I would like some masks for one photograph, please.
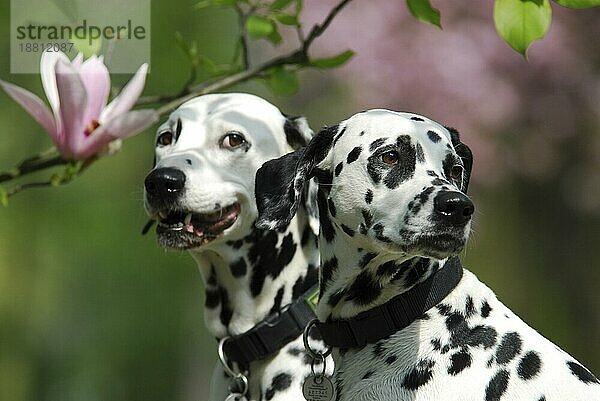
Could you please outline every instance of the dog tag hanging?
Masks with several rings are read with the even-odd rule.
[[[316,375],[312,374],[304,381],[302,390],[304,398],[308,401],[330,401],[333,399],[334,391],[333,385],[331,381],[324,375]]]
[[[309,332],[318,320],[314,319],[308,323],[304,330],[303,336],[303,340],[306,352],[312,357],[311,368],[311,374],[305,380],[302,388],[304,398],[308,401],[331,401],[334,396],[334,390],[332,382],[326,375],[326,357],[331,351],[331,349],[323,353],[316,351],[310,347],[309,340]],[[315,373],[315,367],[318,363],[322,364],[322,370],[319,374]]]

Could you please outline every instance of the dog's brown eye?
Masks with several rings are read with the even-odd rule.
[[[222,141],[222,146],[226,148],[236,148],[242,145],[246,142],[245,138],[241,135],[236,133],[230,133],[225,136]]]
[[[157,139],[157,145],[166,146],[171,145],[173,141],[173,135],[171,131],[165,131],[159,135]]]
[[[462,176],[464,169],[461,165],[455,165],[453,166],[452,167],[450,173],[451,178],[454,179],[458,179]]]
[[[384,163],[389,164],[395,164],[398,162],[399,158],[399,154],[395,151],[389,151],[387,152],[386,152],[381,155],[381,159]]]

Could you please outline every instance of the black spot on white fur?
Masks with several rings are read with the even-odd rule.
[[[503,336],[496,352],[496,360],[500,365],[504,365],[508,363],[516,357],[520,353],[522,345],[522,341],[518,333],[514,332],[509,332]]]
[[[277,292],[275,297],[274,300],[273,305],[269,312],[269,314],[273,314],[278,312],[280,310],[285,288],[281,287]]]
[[[327,260],[322,263],[321,274],[321,286],[320,290],[321,294],[324,294],[328,284],[338,267],[338,261],[335,256]]]
[[[227,293],[225,289],[221,288],[220,294],[221,310],[219,316],[222,326],[228,327],[231,320],[233,314],[233,310],[231,308],[229,298]]]
[[[292,233],[289,233],[283,237],[281,244],[277,247],[278,235],[275,231],[265,230],[256,230],[246,239],[252,244],[248,252],[249,260],[253,266],[250,286],[251,294],[255,297],[261,293],[266,277],[277,278],[284,268],[290,263],[293,258],[298,245],[294,242]]]
[[[510,375],[507,370],[499,370],[492,378],[488,384],[486,388],[485,397],[485,401],[499,401],[506,390],[507,389]]]
[[[346,162],[349,164],[357,160],[362,150],[362,147],[358,146],[359,147],[356,147],[348,154]]]
[[[346,127],[345,127],[334,137],[333,141],[333,145],[335,145],[339,140],[345,132],[346,131]],[[336,131],[338,127],[338,126],[336,124],[335,129]]]
[[[492,310],[492,309],[487,301],[488,300],[484,300],[482,304],[480,312],[482,317],[487,318]]]
[[[542,364],[541,360],[538,353],[534,351],[529,351],[523,356],[519,362],[517,369],[518,376],[524,380],[529,380],[537,376],[540,371]]]
[[[334,173],[336,177],[339,176],[343,168],[343,162],[340,162],[335,168]]]
[[[387,138],[380,138],[370,143],[369,147],[369,151],[372,152],[373,152],[376,150],[386,142]]]
[[[237,261],[231,264],[231,271],[233,276],[236,277],[240,277],[245,275],[247,271],[247,267],[246,262],[243,257],[240,257]]]
[[[570,361],[566,363],[572,374],[578,378],[582,382],[587,384],[592,383],[596,383],[597,385],[600,381],[589,371],[584,367],[576,362]]]
[[[367,204],[371,204],[373,200],[373,191],[370,189],[368,189],[365,195],[365,201]]]
[[[421,163],[424,163],[425,161],[424,151],[421,145],[422,144],[417,143],[416,148],[416,153],[417,161]]]
[[[317,201],[319,212],[320,229],[321,233],[324,238],[328,243],[332,242],[335,236],[335,231],[331,222],[329,218],[328,207],[328,202],[325,194],[320,188],[317,197]]]
[[[292,298],[296,299],[298,298],[312,287],[314,283],[318,282],[318,270],[315,265],[309,264],[306,270],[306,275],[299,277],[292,287]]]
[[[433,377],[433,373],[432,369],[434,365],[434,361],[429,359],[425,359],[420,361],[415,367],[408,372],[404,378],[401,386],[409,390],[416,390],[430,381]]]
[[[441,140],[441,138],[439,134],[433,131],[429,130],[427,133],[427,134],[429,138],[432,142],[437,143]]]
[[[448,373],[452,375],[456,375],[460,373],[465,369],[471,366],[472,360],[471,354],[467,350],[462,350],[456,353],[455,353],[450,356],[451,365],[448,369]]]
[[[373,277],[369,271],[363,269],[357,276],[348,288],[346,292],[345,299],[349,301],[352,301],[359,305],[368,305],[378,298],[382,290],[381,286]]]
[[[280,392],[285,390],[289,388],[292,383],[292,375],[288,373],[280,373],[274,377],[270,386],[265,393],[266,400],[271,400],[274,396],[276,392]]]

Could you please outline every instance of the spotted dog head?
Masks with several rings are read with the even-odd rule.
[[[312,136],[312,132],[303,118],[285,116],[274,106],[261,98],[247,94],[232,93],[201,96],[189,101],[173,112],[157,131],[154,167],[145,179],[145,207],[149,215],[158,221],[157,230],[158,240],[161,246],[173,249],[189,249],[201,247],[225,238],[234,241],[251,233],[257,213],[254,197],[254,176],[256,171],[265,161],[284,154],[307,144]]]
[[[419,115],[378,109],[359,113],[338,125],[324,129],[305,148],[267,163],[258,171],[256,179],[257,201],[260,213],[258,224],[265,227],[277,228],[289,221],[294,213],[304,185],[310,177],[316,176],[319,183],[318,205],[321,218],[321,236],[328,243],[332,242],[337,232],[342,232],[356,242],[357,246],[409,256],[421,256],[441,259],[461,251],[468,237],[474,206],[465,194],[469,180],[473,156],[468,147],[460,142],[458,132]]]

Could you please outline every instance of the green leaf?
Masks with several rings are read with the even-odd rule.
[[[283,14],[277,14],[276,16],[275,14],[275,19],[279,22],[285,25],[294,26],[298,26],[298,19],[295,15]]]
[[[236,0],[201,0],[193,6],[196,9],[202,9],[210,7],[225,7],[234,5],[236,2]]]
[[[246,21],[246,29],[250,36],[254,39],[265,38],[272,34],[274,30],[274,23],[269,19],[261,16],[255,15],[250,15]]]
[[[272,11],[280,11],[284,9],[290,5],[294,0],[275,0],[268,8]]]
[[[190,58],[191,58],[191,51],[188,45],[180,32],[176,32],[175,35],[175,41],[177,46],[184,54]]]
[[[295,73],[289,71],[283,67],[277,67],[272,69],[269,75],[268,83],[273,92],[277,95],[281,95],[286,96],[292,95],[297,92],[299,85],[297,77]]]
[[[312,60],[310,63],[310,65],[318,68],[327,69],[335,68],[344,64],[351,58],[356,54],[352,50],[348,50],[335,56],[331,57]]]
[[[9,206],[8,205],[8,197],[6,189],[4,187],[0,186],[0,204],[5,207]]]
[[[600,6],[600,0],[554,0],[556,3],[564,7],[578,9],[582,9]]]
[[[496,29],[501,37],[515,50],[521,54],[526,58],[526,53],[528,48],[533,41],[543,38],[550,27],[552,16],[551,8],[548,0],[495,0],[494,13],[494,20]]]
[[[432,24],[441,28],[440,15],[440,11],[432,7],[430,0],[407,0],[407,5],[412,15],[418,19],[425,22]]]
[[[274,26],[274,28],[273,32],[269,35],[268,34],[267,38],[273,45],[278,45],[282,40],[282,38],[279,32],[278,31],[276,26]]]
[[[190,61],[194,62],[198,56],[198,43],[194,40],[188,45],[180,32],[175,32],[175,41],[178,48],[188,57]]]

